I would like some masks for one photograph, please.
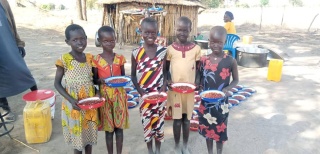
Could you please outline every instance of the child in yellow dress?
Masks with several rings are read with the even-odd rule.
[[[170,88],[170,83],[175,83],[184,82],[194,84],[196,83],[196,75],[198,75],[197,70],[197,66],[200,60],[201,52],[200,46],[188,41],[189,33],[190,35],[192,23],[190,19],[186,17],[180,17],[177,22],[176,33],[177,41],[168,47],[167,56],[167,63],[166,68],[168,72],[170,70],[170,75],[168,75],[168,82]],[[188,154],[189,152],[187,144],[188,144],[189,134],[190,121],[192,114],[194,106],[194,93],[183,94],[172,91],[168,91],[168,102],[170,103],[168,113],[170,114],[172,111],[172,118],[174,119],[173,126],[173,130],[175,142],[175,153],[181,153]],[[180,150],[180,139],[181,127],[183,131],[183,146]],[[171,70],[169,68],[171,64]],[[200,83],[200,79],[198,76],[199,81]]]
[[[57,69],[54,84],[57,90],[64,98],[62,102],[61,118],[62,120],[63,135],[66,143],[73,146],[75,154],[81,154],[83,150],[87,154],[91,154],[93,145],[97,143],[97,109],[83,110],[80,109],[77,104],[79,100],[95,96],[95,90],[92,75],[92,55],[87,53],[83,53],[87,45],[87,37],[82,27],[76,24],[72,24],[66,28],[65,33],[66,38],[65,42],[71,47],[71,51],[62,55],[61,58],[56,61],[56,65]],[[65,79],[65,88],[61,84],[63,76]]]

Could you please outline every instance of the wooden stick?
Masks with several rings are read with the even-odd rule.
[[[39,153],[41,151],[39,150],[38,150],[29,146],[21,141],[17,140],[19,139],[13,138],[12,139],[21,144],[27,147],[28,148],[33,150]]]

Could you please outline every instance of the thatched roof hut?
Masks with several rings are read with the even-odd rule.
[[[192,29],[190,36],[193,36],[197,34],[198,12],[200,8],[205,8],[199,1],[195,0],[101,0],[97,3],[103,4],[104,11],[103,12],[103,18],[102,25],[108,25],[114,27],[118,36],[118,41],[121,45],[124,43],[138,43],[140,40],[140,36],[136,32],[136,28],[139,27],[140,21],[144,16],[140,13],[135,12],[134,10],[149,8],[149,7],[156,6],[163,8],[164,12],[161,11],[153,14],[153,17],[158,21],[159,25],[159,29],[161,36],[166,37],[168,43],[174,42],[175,37],[174,28],[176,19],[182,16],[186,16],[190,18],[193,24]]]

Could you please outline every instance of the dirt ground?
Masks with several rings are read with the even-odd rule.
[[[320,53],[319,46],[320,38],[319,34],[309,34],[296,30],[287,30],[276,28],[266,28],[258,34],[258,26],[247,24],[237,27],[238,35],[253,35],[255,44],[263,45],[274,49],[286,58],[283,68],[283,73],[281,82],[266,81],[267,67],[261,68],[245,68],[239,66],[240,83],[254,88],[259,92],[237,107],[232,108],[230,112],[228,131],[229,141],[224,144],[224,154],[311,154],[320,153],[320,77]],[[64,41],[64,29],[70,22],[69,18],[59,14],[40,12],[36,9],[26,8],[13,8],[20,36],[26,41],[27,56],[25,60],[36,80],[40,89],[50,89],[55,90],[53,84],[55,73],[55,60],[62,54],[70,50]],[[124,154],[143,154],[147,152],[143,137],[143,131],[139,116],[138,108],[130,110],[130,129],[124,131]],[[55,117],[53,121],[53,129],[50,141],[42,144],[31,144],[30,146],[39,150],[41,154],[54,153],[73,153],[72,148],[66,145],[63,139],[60,115],[61,96],[58,95]],[[21,100],[23,94],[9,98],[10,105],[18,120],[14,123],[15,127],[11,134],[15,138],[26,143],[23,122],[23,108],[25,103]],[[33,154],[37,152],[5,136],[0,138],[0,154]],[[93,37],[101,22],[97,21],[85,22],[74,21],[84,27],[89,38],[86,51],[97,55],[102,50],[95,47]],[[190,132],[190,153],[206,154],[206,146],[205,139],[195,132]],[[165,121],[165,140],[161,149],[163,154],[173,154],[173,142],[172,121]],[[103,132],[99,132],[98,143],[93,149],[93,153],[106,153],[106,149]],[[130,51],[137,45],[126,46],[120,51],[117,47],[116,52],[123,54],[127,58],[126,73],[130,74]],[[204,34],[209,27],[198,27]],[[200,20],[207,20],[200,16]],[[93,19],[96,16],[88,16]],[[95,18],[100,19],[100,15]]]

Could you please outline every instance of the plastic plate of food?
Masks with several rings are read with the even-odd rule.
[[[171,86],[173,91],[180,93],[190,93],[195,91],[196,86],[192,84],[188,83],[173,83]]]
[[[206,90],[208,91],[203,91],[200,95],[202,99],[202,100],[210,102],[217,102],[224,99],[225,98],[225,94],[223,92],[216,90]]]
[[[190,130],[193,131],[198,131],[199,123],[198,121],[194,120],[190,120]]]
[[[140,94],[139,93],[137,90],[133,90],[128,93],[132,95],[135,97],[139,97]]]
[[[135,90],[133,89],[135,88],[127,86],[123,88],[127,91],[125,92],[129,93],[131,91]]]
[[[137,102],[133,101],[128,101],[128,109],[131,109],[136,107],[137,106]]]
[[[133,99],[135,97],[131,94],[127,94],[127,100],[129,101]]]
[[[234,95],[231,97],[239,101],[240,102],[245,100],[247,98],[245,96],[241,95]]]
[[[153,104],[159,103],[165,101],[167,98],[167,93],[163,92],[151,92],[149,93],[144,95],[142,98],[145,102]]]
[[[200,95],[195,95],[194,98],[196,101],[197,102],[201,101],[201,99]]]
[[[110,77],[106,79],[105,80],[105,84],[106,82],[107,86],[114,87],[123,87],[127,86],[127,84],[132,80],[129,77],[125,76],[113,76],[115,77]]]
[[[95,97],[91,97],[89,98],[83,99],[79,101],[77,105],[82,109],[85,110],[93,109],[101,107],[103,104],[104,106],[105,100],[104,98]]]
[[[236,93],[239,91],[237,88],[234,88],[230,89],[231,92]]]
[[[239,90],[243,89],[245,87],[242,85],[238,85],[234,87],[237,88]]]
[[[138,97],[134,97],[132,100],[138,103],[139,103],[140,98]]]
[[[239,100],[231,98],[229,98],[228,101],[228,103],[234,105],[238,105],[239,104]]]
[[[250,97],[252,94],[249,92],[243,91],[241,91],[236,94],[242,95],[246,97]]]
[[[250,92],[251,93],[255,93],[257,91],[255,89],[251,88],[243,88],[242,91]]]

